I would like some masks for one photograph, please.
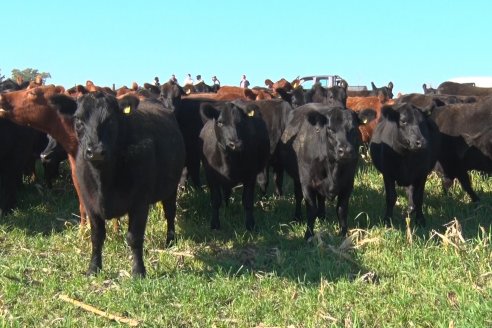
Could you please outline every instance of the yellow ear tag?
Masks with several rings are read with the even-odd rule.
[[[188,95],[191,93],[191,89],[188,89],[186,92],[187,96]]]
[[[131,108],[132,107],[128,106],[124,108],[123,113],[127,115],[129,115],[131,112]]]
[[[252,110],[249,112],[248,113],[247,115],[250,117],[253,117],[255,113],[254,110]]]
[[[367,119],[366,117],[363,121],[363,124],[366,124],[368,120]]]
[[[293,85],[293,89],[296,89],[298,85],[297,86],[297,82],[296,81]]]

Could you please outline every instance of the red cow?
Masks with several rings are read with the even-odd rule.
[[[391,105],[395,102],[386,98],[381,94],[379,96],[355,97],[347,97],[347,107],[357,112],[364,110],[369,108],[375,110],[376,114],[376,119],[371,121],[366,124],[363,124],[359,126],[363,143],[368,143],[371,139],[374,129],[377,124],[378,120],[380,116],[382,106],[386,104]]]
[[[72,120],[63,115],[58,112],[58,106],[50,102],[50,97],[64,92],[64,88],[51,85],[25,90],[21,90],[3,94],[0,95],[0,118],[8,119],[20,125],[28,125],[36,129],[49,134],[58,141],[68,154],[68,159],[70,164],[73,182],[79,199],[79,207],[81,218],[81,225],[85,225],[86,221],[86,212],[80,194],[80,189],[75,170],[75,160],[78,147],[78,143],[75,134]]]

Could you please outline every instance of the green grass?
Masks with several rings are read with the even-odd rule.
[[[114,231],[108,223],[108,235],[103,253],[103,270],[97,277],[86,277],[84,273],[88,266],[90,250],[89,231],[79,232],[77,216],[78,205],[68,177],[58,182],[53,190],[40,189],[33,183],[26,183],[20,192],[18,210],[0,220],[0,327],[109,327],[126,325],[81,309],[58,298],[65,295],[112,314],[137,320],[145,327],[467,327],[492,327],[492,254],[491,249],[492,185],[489,176],[473,173],[473,183],[482,198],[480,205],[471,204],[459,186],[454,186],[445,197],[436,176],[432,174],[426,186],[425,209],[428,227],[408,230],[401,216],[393,229],[384,228],[380,221],[384,208],[384,191],[381,177],[372,166],[361,163],[351,201],[349,225],[351,236],[346,240],[337,236],[338,228],[332,201],[328,203],[328,220],[316,223],[316,237],[309,244],[303,240],[305,224],[292,222],[293,200],[290,178],[286,178],[288,195],[279,199],[271,197],[256,202],[255,215],[260,232],[253,234],[245,232],[240,189],[235,191],[230,206],[221,210],[222,231],[209,230],[209,194],[191,191],[180,193],[177,223],[177,242],[172,248],[164,248],[165,222],[161,217],[162,209],[159,205],[152,208],[146,235],[144,258],[148,273],[146,279],[132,279],[130,253],[125,241],[126,220],[122,220],[121,231]],[[402,213],[407,202],[400,188],[396,213]],[[456,218],[463,230],[456,232],[446,224]]]

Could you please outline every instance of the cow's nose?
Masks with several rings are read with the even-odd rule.
[[[94,158],[94,152],[92,147],[87,147],[86,151],[85,152],[87,159],[89,159],[89,160]]]

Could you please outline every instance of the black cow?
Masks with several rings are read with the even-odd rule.
[[[443,184],[446,191],[452,183],[453,179],[457,178],[463,188],[468,194],[473,202],[479,201],[479,197],[475,192],[472,187],[468,171],[473,170],[492,172],[492,131],[490,127],[492,126],[492,97],[489,97],[478,103],[460,104],[449,105],[433,109],[431,117],[436,123],[439,129],[441,137],[441,150],[439,153],[437,171],[444,177]]]
[[[431,110],[436,107],[443,106],[451,104],[464,103],[474,103],[480,101],[480,97],[470,96],[441,95],[434,95],[430,94],[426,95],[418,93],[410,93],[412,94],[407,94],[400,97],[396,100],[396,103],[410,103],[419,108],[426,110]]]
[[[67,152],[63,148],[52,136],[47,134],[48,142],[45,148],[40,155],[41,163],[43,164],[44,172],[44,178],[48,188],[52,188],[52,181],[58,176],[59,172],[59,167],[61,162],[67,159]]]
[[[283,193],[282,187],[283,183],[283,166],[278,147],[282,135],[287,125],[292,107],[288,102],[280,99],[273,99],[271,100],[262,100],[254,101],[254,103],[258,108],[261,113],[261,116],[266,124],[269,136],[270,144],[270,152],[269,167],[272,167],[274,175],[275,191],[275,195],[282,195]],[[259,174],[257,181],[261,192],[265,195],[268,187],[269,179],[269,169],[267,166],[264,171]]]
[[[200,189],[202,188],[200,173],[201,151],[200,133],[204,125],[200,111],[201,103],[208,102],[214,103],[216,101],[204,98],[185,98],[180,100],[174,110],[175,115],[184,139],[186,150],[186,159],[185,166],[180,184],[184,185],[187,178],[191,179],[192,184],[195,188]]]
[[[304,237],[308,239],[312,237],[316,216],[325,217],[325,198],[333,199],[337,197],[336,209],[342,235],[347,234],[347,221],[349,198],[353,189],[354,179],[358,157],[358,149],[360,142],[360,133],[358,129],[360,121],[356,114],[352,110],[313,103],[304,105],[292,111],[292,116],[282,136],[281,155],[286,170],[293,179],[296,203],[295,212],[295,217],[299,220],[301,216],[301,203],[304,196],[307,212],[307,229]]]
[[[167,232],[166,243],[172,242],[175,234],[174,222],[176,209],[177,188],[185,158],[183,139],[176,121],[171,111],[166,110],[158,100],[151,99],[139,101],[135,96],[127,96],[118,101],[114,96],[102,93],[90,93],[79,98],[77,105],[70,97],[60,96],[52,102],[60,104],[60,110],[68,114],[73,114],[76,133],[79,145],[76,161],[76,171],[85,207],[90,218],[91,228],[92,254],[87,274],[93,274],[102,269],[102,249],[106,233],[105,220],[122,216],[128,212],[129,220],[127,241],[132,251],[133,259],[132,272],[134,276],[144,276],[146,272],[143,262],[143,241],[149,208],[149,204],[161,201],[163,205],[167,222]]]
[[[436,162],[439,145],[439,135],[437,127],[431,119],[418,108],[410,104],[401,104],[397,106],[386,106],[382,108],[380,120],[374,130],[370,145],[370,153],[374,166],[383,174],[386,198],[386,210],[384,216],[385,224],[390,225],[397,196],[395,187],[395,183],[401,186],[406,186],[409,205],[409,215],[415,213],[417,225],[425,226],[425,220],[422,209],[425,185],[427,176],[432,170]]]
[[[208,186],[210,190],[212,210],[211,229],[220,229],[219,210],[222,201],[221,190],[226,201],[231,193],[232,188],[241,183],[243,184],[242,202],[245,213],[246,228],[251,231],[255,226],[253,214],[254,192],[257,175],[266,167],[269,156],[269,139],[266,125],[261,116],[260,109],[254,104],[247,104],[240,102],[227,102],[223,103],[202,103],[201,112],[204,122],[204,126],[200,134],[202,142],[203,160]]]
[[[29,127],[21,126],[5,119],[0,119],[0,216],[10,213],[17,204],[17,193],[18,189],[22,183],[22,177],[24,173],[31,174],[33,169],[32,156],[41,133]]]

